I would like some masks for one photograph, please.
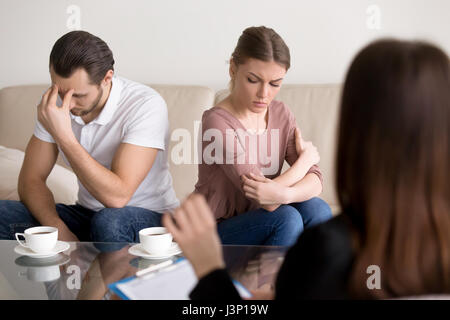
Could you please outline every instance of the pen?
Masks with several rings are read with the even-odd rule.
[[[136,272],[136,276],[139,277],[140,277],[149,273],[153,271],[155,271],[170,265],[173,263],[173,260],[168,260],[161,263],[157,264]]]

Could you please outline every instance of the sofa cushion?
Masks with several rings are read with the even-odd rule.
[[[24,152],[16,149],[7,148],[3,146],[0,146],[0,170],[2,177],[0,181],[0,200],[19,200],[19,196],[17,190],[18,179],[24,156]],[[78,187],[76,175],[68,170],[56,164],[47,180],[47,185],[52,192],[56,203],[74,204],[77,198]]]

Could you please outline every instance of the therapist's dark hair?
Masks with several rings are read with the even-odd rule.
[[[52,67],[55,73],[62,77],[67,78],[71,76],[77,69],[82,68],[88,73],[91,83],[99,85],[101,81],[109,70],[114,70],[114,60],[112,52],[106,43],[101,39],[85,31],[72,31],[59,38],[55,43],[50,54],[50,67]]]
[[[337,151],[337,176],[336,185],[339,201],[343,212],[353,224],[356,255],[350,277],[350,290],[356,298],[386,298],[400,296],[450,292],[450,82],[450,64],[448,56],[440,49],[429,43],[386,39],[374,42],[359,52],[349,68],[342,93]],[[367,271],[370,265],[379,266],[381,288],[370,290],[367,286],[368,279],[374,271]]]

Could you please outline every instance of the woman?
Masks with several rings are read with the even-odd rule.
[[[231,89],[229,95],[216,106],[204,113],[202,118],[203,160],[199,167],[199,178],[194,191],[205,196],[218,222],[218,228],[222,243],[227,244],[268,245],[292,245],[304,228],[315,225],[332,217],[331,210],[325,202],[317,197],[322,192],[322,175],[317,165],[319,158],[317,150],[311,143],[303,140],[297,127],[295,118],[291,111],[281,102],[273,100],[280,89],[284,77],[290,66],[290,56],[288,48],[282,39],[274,30],[264,27],[252,27],[244,30],[232,55],[230,62]],[[280,174],[285,159],[291,167],[284,173]]]
[[[388,298],[450,292],[450,65],[448,56],[435,46],[420,42],[380,40],[363,49],[355,58],[347,74],[341,103],[337,163],[337,188],[342,214],[320,225],[305,231],[287,254],[276,280],[275,299],[302,298]],[[224,267],[213,219],[208,219],[209,209],[201,198],[190,198],[175,213],[176,227],[166,215],[163,222],[174,236],[195,269],[199,282],[191,294],[191,298],[216,299],[240,298],[230,281]]]

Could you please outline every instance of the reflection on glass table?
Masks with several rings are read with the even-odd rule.
[[[136,244],[117,243],[71,242],[69,249],[52,257],[39,259],[17,254],[14,249],[18,244],[13,240],[0,240],[0,299],[48,299],[52,300],[93,299],[118,299],[108,288],[108,284],[133,276],[140,270],[168,260],[176,260],[183,256],[182,253],[160,259],[149,259],[130,254],[128,250]],[[225,245],[223,249],[226,266],[231,276],[250,290],[273,286],[279,268],[287,251],[288,247],[250,246],[231,246]]]

